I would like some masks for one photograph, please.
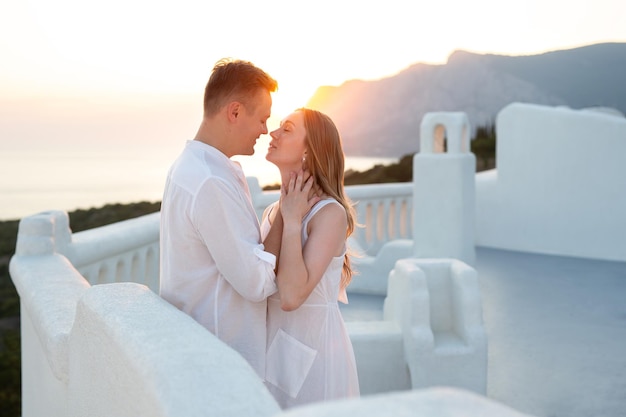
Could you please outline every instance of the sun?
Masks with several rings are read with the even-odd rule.
[[[305,107],[310,98],[313,96],[317,87],[312,85],[310,86],[299,86],[286,80],[282,84],[279,80],[279,89],[273,94],[272,117],[281,120],[298,108]]]

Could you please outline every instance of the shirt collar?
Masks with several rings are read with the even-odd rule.
[[[207,153],[219,163],[226,165],[233,174],[239,181],[243,187],[247,190],[248,188],[246,177],[240,163],[229,158],[223,153],[213,146],[197,140],[189,140],[187,145]]]

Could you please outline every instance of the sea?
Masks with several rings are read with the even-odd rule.
[[[41,146],[36,144],[0,143],[0,221],[17,219],[44,211],[86,209],[99,207],[109,204],[161,200],[166,175],[170,165],[184,147],[184,141],[168,143],[160,141],[153,143],[112,143],[108,146],[104,144],[77,143],[57,144],[53,146]],[[280,183],[278,168],[264,159],[270,137],[260,137],[253,156],[240,156],[233,158],[241,163],[246,176],[256,176],[261,186]],[[397,162],[397,158],[359,157],[346,156],[346,169],[364,171],[378,164],[388,165]]]

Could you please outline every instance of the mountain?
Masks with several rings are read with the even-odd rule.
[[[444,65],[434,65],[417,63],[391,77],[370,81],[350,80],[338,87],[326,86],[319,88],[306,105],[330,115],[341,132],[346,154],[353,156],[374,156],[399,157],[419,150],[419,129],[423,115],[428,112],[441,111],[462,111],[467,113],[473,128],[494,123],[497,113],[511,102],[524,102],[548,105],[562,105],[574,108],[597,107],[612,107],[626,114],[626,43],[606,43],[528,56],[481,55],[465,51],[454,51]]]

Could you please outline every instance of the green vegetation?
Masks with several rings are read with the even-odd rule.
[[[19,221],[17,220],[12,220],[8,221],[0,222],[0,259],[6,257],[10,257],[14,253]],[[1,272],[5,270],[0,269]],[[0,267],[1,267],[2,263],[1,262]]]
[[[85,210],[79,209],[69,213],[71,232],[77,232],[103,226],[114,223],[148,214],[160,211],[160,202],[139,202],[130,204],[112,204],[106,205],[100,208],[93,208]]]
[[[376,165],[372,168],[366,171],[362,172],[350,170],[346,171],[344,178],[345,185],[374,184],[400,182],[408,182],[412,181],[412,173],[413,155],[404,155],[396,164],[388,165]]]
[[[471,143],[471,151],[476,155],[477,171],[478,172],[495,168],[496,162],[496,129],[494,124],[490,124],[486,126],[481,126],[477,128],[475,136]]]
[[[21,416],[21,398],[19,308],[19,298],[9,275],[9,258],[14,254],[19,220],[0,221],[0,407],[3,416],[16,417]],[[69,213],[70,227],[74,233],[160,211],[160,202],[140,202],[129,204],[112,204],[86,210],[80,209]],[[384,183],[412,181],[412,163],[413,155],[406,155],[401,158],[397,164],[387,165],[377,165],[365,172],[347,171],[345,175],[345,185]],[[496,139],[494,126],[490,125],[485,127],[479,127],[470,147],[476,156],[478,171],[494,168]],[[266,189],[278,189],[277,185],[264,188]]]
[[[21,390],[20,362],[19,299],[9,275],[8,266],[10,258],[14,252],[18,225],[18,220],[0,222],[0,408],[5,416],[19,416],[21,412],[20,396]]]
[[[20,354],[20,333],[19,329],[3,329],[0,335],[0,409],[2,409],[2,415],[9,417],[19,417],[21,414],[21,370],[20,366],[21,362]]]

